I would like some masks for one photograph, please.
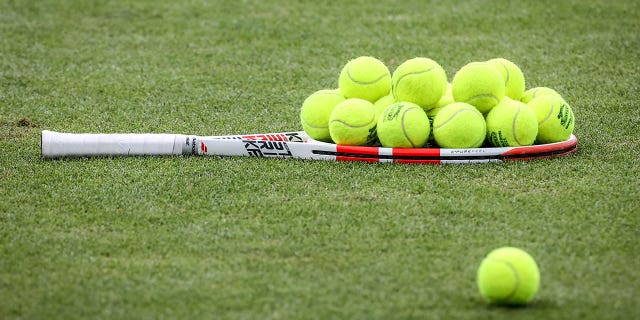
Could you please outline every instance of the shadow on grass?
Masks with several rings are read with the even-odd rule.
[[[558,305],[554,301],[546,299],[534,299],[531,303],[524,305],[512,305],[490,304],[485,301],[481,299],[477,299],[475,302],[479,308],[483,308],[490,311],[516,313],[520,313],[534,311],[538,312],[541,311],[546,311],[558,309]]]

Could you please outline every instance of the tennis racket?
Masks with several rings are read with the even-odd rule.
[[[577,151],[577,138],[573,135],[565,141],[554,143],[520,147],[499,147],[456,149],[434,148],[391,148],[364,146],[348,146],[322,142],[311,139],[303,132],[290,132],[238,135],[212,136],[204,136],[173,134],[122,134],[62,133],[45,130],[42,133],[41,145],[42,155],[45,159],[71,157],[120,156],[169,156],[184,155],[245,156],[268,158],[288,158],[333,161],[356,161],[436,164],[453,163],[480,163],[539,159],[567,155]]]

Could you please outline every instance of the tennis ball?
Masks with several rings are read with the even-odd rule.
[[[538,266],[535,261],[528,253],[521,249],[513,247],[503,247],[491,251],[482,261],[477,271],[477,285],[482,296],[490,303],[502,305],[524,305],[532,301],[539,289],[540,278],[540,274]]]
[[[378,119],[377,124],[377,135],[383,147],[415,148],[422,147],[426,142],[430,132],[430,125],[428,117],[421,107],[411,102],[398,102],[388,106]]]
[[[485,140],[486,132],[486,126],[484,116],[474,107],[466,103],[454,103],[443,107],[433,120],[433,133],[436,143],[443,148],[476,148],[481,146]]]
[[[480,112],[484,114],[488,112],[502,100],[505,94],[505,84],[502,76],[491,64],[484,62],[472,62],[462,67],[454,76],[452,83],[452,91],[455,102],[466,102],[476,107]]]
[[[376,130],[377,119],[374,105],[369,101],[357,98],[350,98],[336,105],[329,118],[329,130],[331,138],[336,144],[349,145],[370,145],[377,139]]]
[[[542,143],[540,144],[559,142],[567,140],[573,132],[574,126],[574,115],[571,106],[564,101],[559,95],[550,94],[539,96],[529,101],[528,106],[533,110],[536,115],[538,123],[538,134],[536,138],[536,143]]]
[[[450,104],[455,103],[452,92],[452,87],[450,83],[448,83],[447,86],[445,93],[442,97],[436,104],[435,106],[427,111],[427,114],[430,119],[433,119],[442,108]]]
[[[392,94],[389,94],[377,100],[374,104],[376,111],[376,119],[383,113],[386,108],[395,102],[395,101]]]
[[[345,100],[340,91],[338,90],[320,90],[315,92],[306,98],[303,103],[300,112],[300,118],[303,129],[310,138],[321,141],[331,142],[331,138],[329,132],[329,117],[335,106],[339,103]]]
[[[523,103],[509,98],[504,98],[502,102],[491,110],[486,117],[487,137],[490,143],[496,147],[507,147],[532,145],[536,138],[538,131],[538,123],[536,115],[530,107]]]
[[[425,110],[432,109],[445,93],[447,84],[447,79],[445,71],[438,63],[433,60],[428,58],[418,57],[406,61],[396,68],[392,76],[392,86],[391,91],[396,101],[405,101],[414,103],[420,106]]]
[[[436,115],[446,106],[450,104],[455,103],[455,100],[453,99],[451,83],[447,83],[447,88],[443,96],[433,108],[427,110],[427,115],[430,121],[432,127],[433,129],[433,121]],[[432,142],[435,140],[433,131],[432,129],[428,140]]]
[[[524,92],[522,96],[519,100],[525,103],[529,102],[533,99],[539,96],[546,95],[552,95],[561,96],[558,92],[553,89],[546,87],[535,87]]]
[[[343,68],[339,77],[339,87],[341,91],[346,98],[358,98],[373,102],[390,93],[391,85],[391,75],[389,70],[384,63],[374,57],[362,56],[349,61]]]
[[[523,73],[519,67],[514,63],[506,59],[502,58],[497,58],[486,61],[490,64],[496,68],[500,72],[504,79],[505,83],[505,95],[515,100],[519,100],[524,93],[525,89],[525,79]]]

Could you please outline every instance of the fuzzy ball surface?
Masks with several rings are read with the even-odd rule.
[[[525,91],[522,96],[519,100],[522,102],[527,103],[531,101],[533,99],[540,96],[547,95],[555,95],[561,97],[562,97],[557,91],[551,88],[547,87],[536,87]]]
[[[477,271],[477,284],[481,295],[490,303],[502,305],[525,305],[532,301],[538,292],[540,283],[540,274],[538,265],[531,255],[521,249],[513,247],[501,247],[490,252],[481,263]]]
[[[505,84],[503,76],[490,64],[486,62],[473,62],[464,66],[456,72],[452,81],[452,94],[456,102],[464,102],[472,105],[478,109],[481,113],[485,114],[501,102],[505,94]]]
[[[532,145],[535,141],[538,131],[538,123],[536,115],[529,106],[521,102],[513,100],[509,98],[505,98],[502,102],[491,110],[486,116],[487,138],[492,145],[496,147],[511,147]]]
[[[454,103],[443,107],[433,120],[433,133],[436,143],[443,148],[476,148],[482,145],[485,139],[486,133],[486,126],[484,116],[474,107],[466,103]]]
[[[571,106],[563,99],[558,95],[549,94],[539,96],[529,101],[528,106],[533,110],[536,115],[538,123],[538,134],[536,138],[536,143],[543,144],[565,141],[570,137],[573,132],[575,124],[575,118]]]
[[[399,102],[391,105],[385,109],[378,119],[377,126],[377,132],[379,140],[383,147],[398,148],[418,148],[424,146],[429,136],[430,130],[430,122],[424,110],[419,106],[410,102]]]
[[[445,71],[440,64],[430,58],[418,57],[406,61],[397,67],[392,76],[392,93],[396,101],[404,101],[411,102],[420,106],[426,111],[434,107],[445,93],[447,85],[447,77]]]
[[[336,144],[347,145],[371,145],[376,141],[377,137],[376,131],[377,119],[374,105],[369,101],[357,98],[350,98],[336,105],[329,118],[329,130],[331,138]]]
[[[515,100],[519,100],[525,92],[525,78],[523,73],[519,67],[514,63],[506,59],[502,58],[497,58],[486,61],[492,65],[500,72],[504,79],[505,83],[505,96],[509,97]]]
[[[385,64],[376,58],[368,56],[361,56],[346,63],[341,72],[339,78],[339,87],[343,95],[347,98],[359,98],[373,103],[382,97],[389,94],[391,89],[391,73]]]
[[[377,100],[374,104],[376,111],[376,118],[377,118],[383,113],[385,109],[395,102],[394,98],[392,94],[389,94]]]
[[[306,98],[303,103],[300,112],[300,119],[303,129],[311,139],[327,142],[331,142],[331,138],[329,132],[329,118],[331,113],[336,105],[345,100],[345,99],[339,90],[320,90],[315,92]]]

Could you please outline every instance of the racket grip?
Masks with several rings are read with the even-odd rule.
[[[41,150],[43,158],[79,157],[86,156],[114,156],[137,155],[179,155],[197,153],[198,149],[194,147],[196,140],[189,136],[176,134],[95,134],[87,133],[79,134],[52,132],[54,131],[43,130],[41,140]]]

